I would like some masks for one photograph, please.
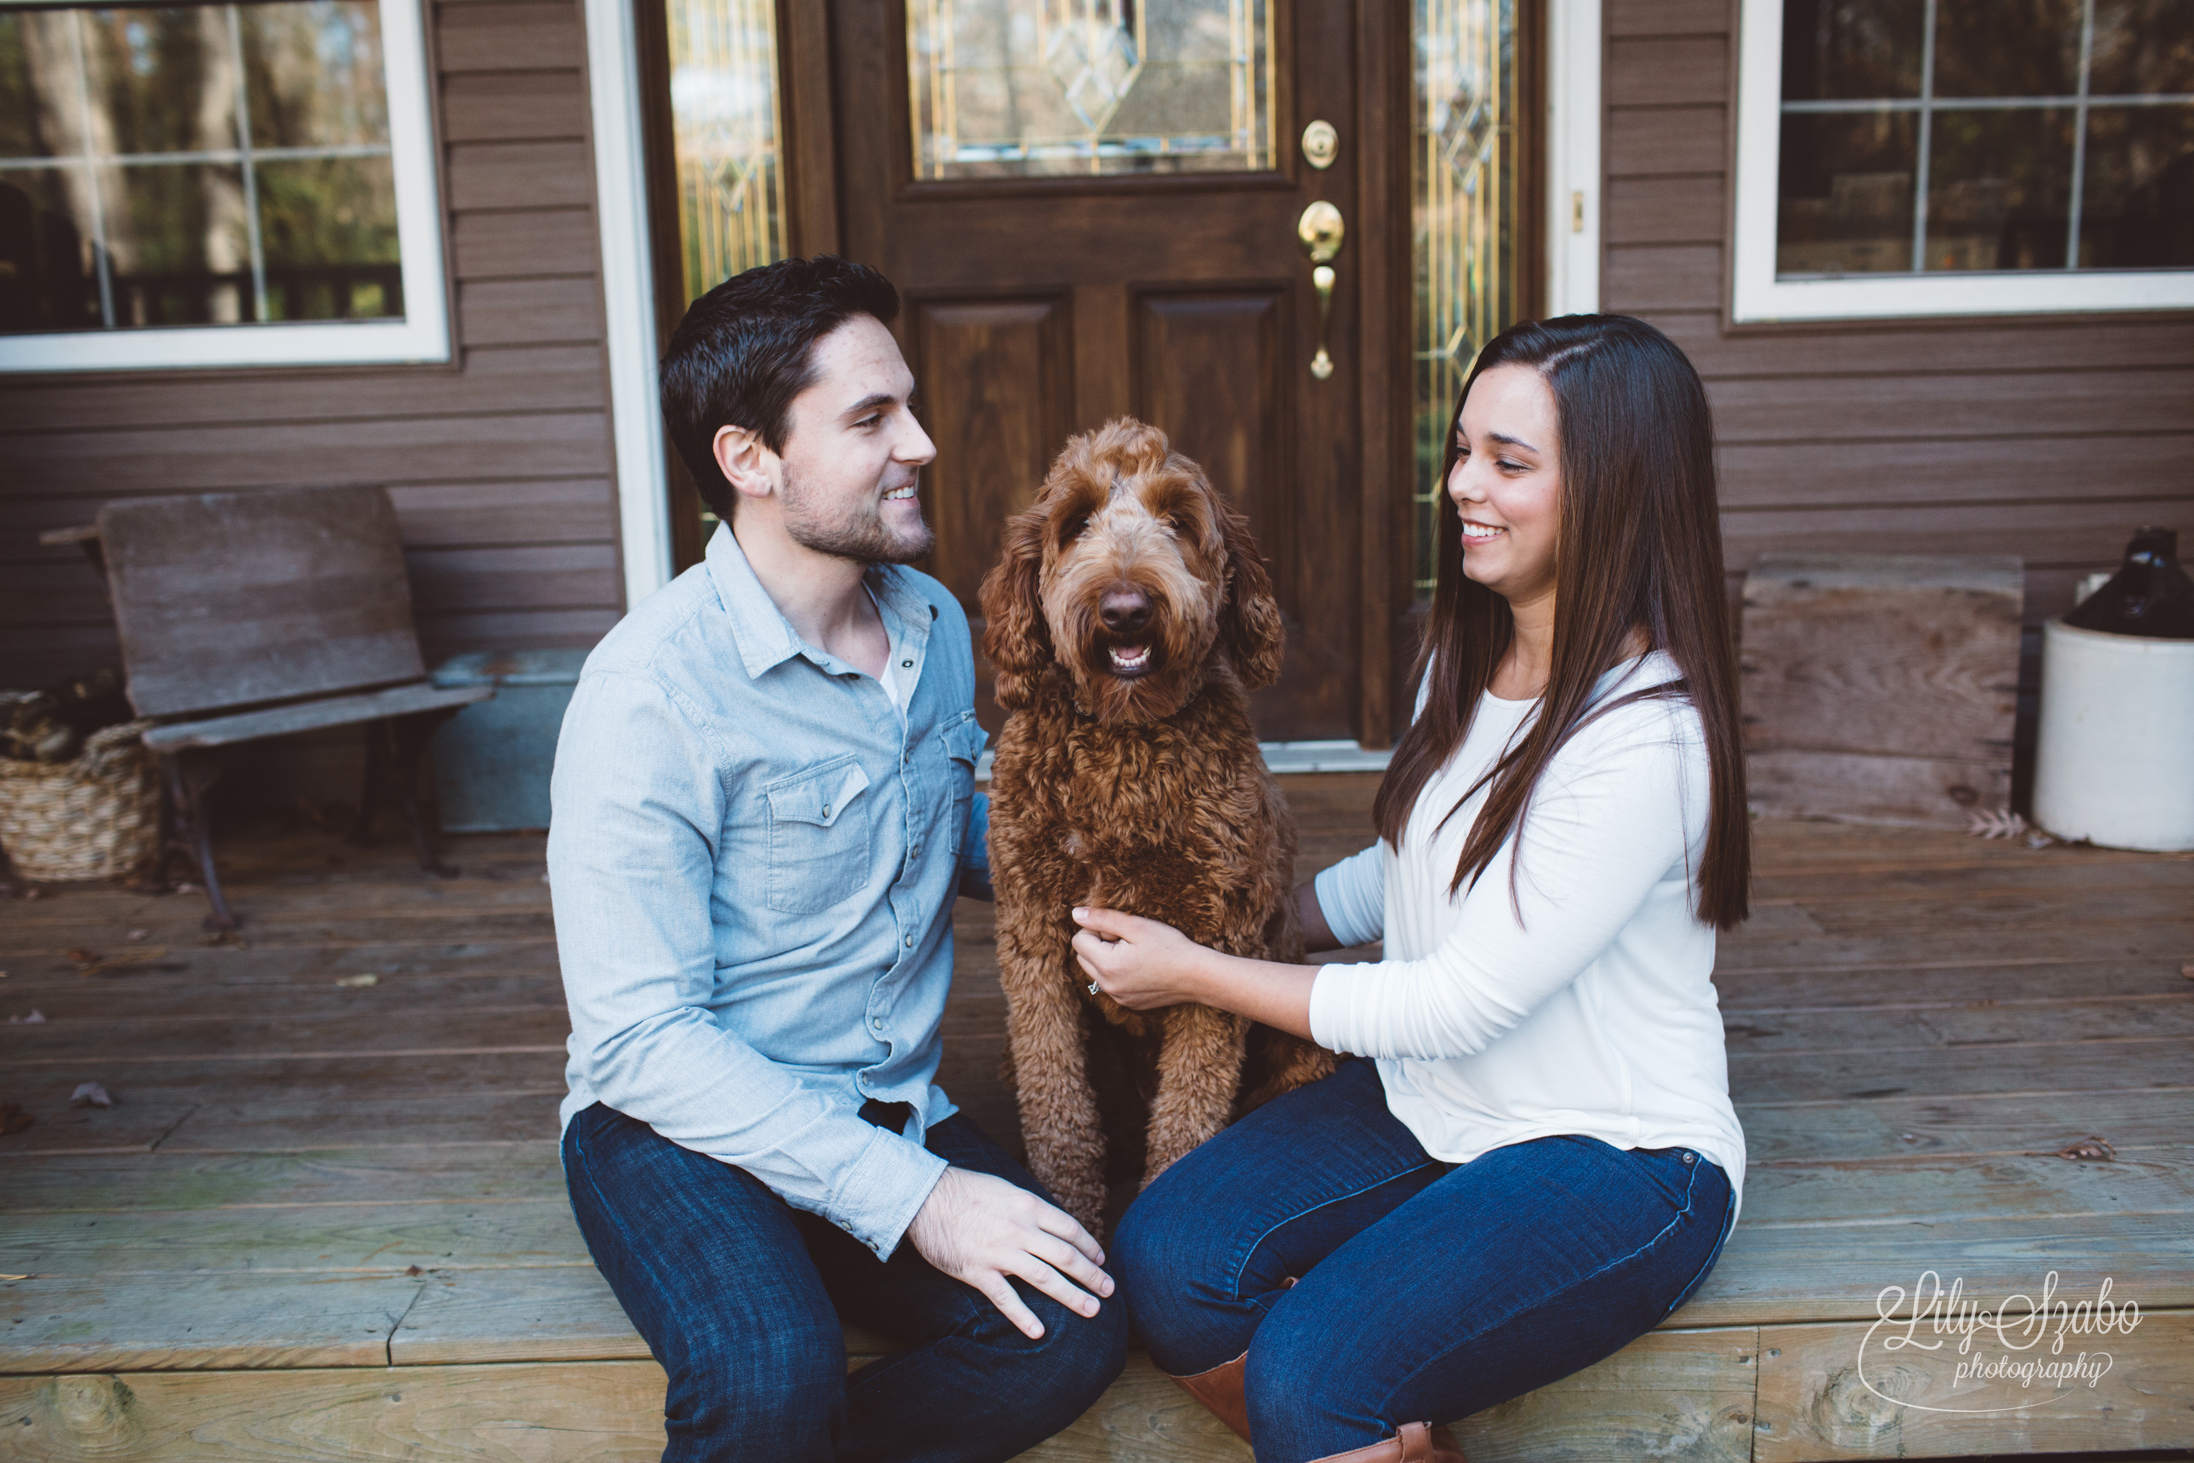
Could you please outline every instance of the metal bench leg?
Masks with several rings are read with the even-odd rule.
[[[170,851],[180,851],[193,860],[212,909],[201,925],[210,932],[234,932],[241,924],[229,907],[219,881],[212,849],[204,794],[218,778],[220,769],[212,754],[177,752],[162,755],[160,759],[168,796],[169,822],[164,834],[161,857],[164,863]]]

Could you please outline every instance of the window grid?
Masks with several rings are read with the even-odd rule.
[[[101,167],[117,169],[130,165],[238,163],[243,181],[247,246],[254,301],[253,323],[268,322],[268,302],[262,231],[257,195],[256,162],[393,156],[391,144],[336,144],[300,147],[257,148],[253,145],[248,85],[238,8],[226,5],[226,30],[237,83],[238,148],[151,153],[100,154],[91,150],[95,134],[91,78],[86,56],[83,8],[70,9],[70,55],[76,73],[81,151],[68,157],[0,158],[0,168],[29,171],[83,171],[93,227],[93,253],[103,329],[117,329]]]
[[[2074,149],[2070,179],[2065,270],[2080,270],[2080,242],[2090,104],[2121,106],[2194,106],[2194,93],[2163,93],[2090,95],[2090,75],[2094,38],[2095,0],[2083,0],[2077,90],[2072,95],[1966,98],[1938,101],[1934,94],[1938,0],[1926,0],[1920,95],[1916,98],[1843,99],[1781,102],[1783,114],[1868,114],[1884,112],[1914,112],[1918,117],[1911,274],[1924,273],[1929,200],[1933,115],[1936,110],[2044,110],[2056,107],[2074,108]]]

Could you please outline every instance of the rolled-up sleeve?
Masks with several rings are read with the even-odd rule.
[[[1382,937],[1384,921],[1385,855],[1384,844],[1375,844],[1321,871],[1312,882],[1318,905],[1334,937],[1343,947],[1365,944]]]
[[[968,823],[962,843],[958,891],[961,895],[987,901],[994,897],[987,847],[990,808],[987,794],[978,792],[971,798]]]
[[[678,1144],[752,1173],[795,1208],[817,1213],[887,1259],[947,1165],[920,1145],[875,1126],[720,1026],[708,1005],[718,980],[710,901],[716,851],[730,793],[709,733],[660,684],[640,673],[601,670],[581,680],[563,724],[552,782],[553,810],[548,859],[560,959],[573,1028],[572,1055],[599,1100]]]

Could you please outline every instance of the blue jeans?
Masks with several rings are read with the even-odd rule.
[[[1719,1167],[1690,1149],[1620,1150],[1594,1138],[1561,1135],[1499,1148],[1459,1166],[1432,1159],[1388,1109],[1376,1067],[1360,1059],[1251,1113],[1172,1166],[1130,1206],[1112,1248],[1112,1272],[1156,1364],[1177,1377],[1197,1374],[1249,1353],[1244,1388],[1259,1463],[1301,1463],[1390,1438],[1403,1422],[1450,1422],[1578,1371],[1656,1326],[1694,1291],[1717,1259],[1732,1213],[1730,1184]]]
[[[564,1167],[576,1217],[597,1265],[667,1375],[665,1463],[744,1459],[783,1463],[834,1460],[1007,1460],[1067,1426],[1096,1401],[1124,1364],[1128,1318],[1116,1295],[1085,1319],[1016,1279],[1012,1284],[1046,1329],[1042,1340],[1029,1340],[973,1288],[936,1270],[903,1241],[887,1263],[828,1221],[794,1209],[748,1172],[674,1145],[646,1125],[598,1103],[574,1115],[563,1140]],[[955,1166],[996,1175],[1040,1195],[1042,1187],[962,1114],[930,1128],[925,1146]],[[843,1322],[855,1321],[908,1345],[847,1375]]]

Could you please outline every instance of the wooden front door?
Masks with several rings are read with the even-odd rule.
[[[1367,23],[1346,5],[1260,0],[845,0],[830,7],[830,64],[842,252],[883,269],[905,296],[899,331],[939,453],[923,492],[939,542],[929,567],[976,616],[978,584],[999,556],[1004,519],[1029,503],[1066,436],[1127,413],[1160,427],[1250,519],[1287,617],[1288,669],[1253,705],[1262,738],[1386,740],[1391,581],[1372,559],[1403,560],[1407,486],[1366,468],[1366,432],[1385,435],[1389,419],[1365,404],[1394,378],[1364,355],[1367,334],[1392,349],[1359,307],[1368,273],[1388,283],[1393,205],[1382,184],[1398,158],[1389,137],[1367,136],[1358,91]],[[1306,209],[1322,202],[1343,221],[1326,321],[1299,231]],[[1366,555],[1367,527],[1388,542]],[[982,719],[999,725],[985,693]]]

